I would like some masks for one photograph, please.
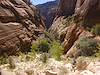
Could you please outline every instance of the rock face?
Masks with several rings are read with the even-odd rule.
[[[80,27],[79,27],[75,24],[73,24],[73,25],[69,27],[67,32],[65,36],[64,42],[63,43],[65,51],[65,53],[67,53],[69,49],[73,46],[75,42],[79,37],[79,36],[82,32],[84,30]]]
[[[93,1],[95,0],[55,0],[57,1],[53,1],[43,4],[38,5],[36,6],[40,9],[41,15],[43,15],[45,19],[44,18],[47,28],[49,28],[51,26],[53,21],[57,14],[58,17],[62,16],[66,16],[67,17],[72,15],[75,14],[76,18],[80,19],[78,20],[82,19],[80,20],[87,19],[88,21],[89,22],[96,23],[100,22],[99,18],[100,20],[100,12],[99,14],[100,10],[100,1],[98,0]],[[95,13],[97,14],[94,14]]]
[[[93,24],[96,23],[100,23],[100,1],[98,0],[93,1],[95,0],[60,0],[60,2],[58,8],[57,16],[52,25],[50,29],[50,32],[54,34],[59,38],[57,39],[60,39],[64,47],[65,51],[66,54],[68,51],[68,56],[70,53],[70,51],[69,51],[72,46],[73,48],[73,46],[76,40],[77,41],[80,37],[80,36],[83,32],[84,31],[85,31],[84,27],[80,26],[79,25],[77,22],[78,21],[85,20],[86,20],[91,23]],[[76,22],[69,23],[65,23],[71,21],[71,19],[67,20],[66,21],[66,17],[70,16],[68,15],[74,15],[73,20],[74,21]],[[77,21],[76,20],[74,19],[77,19]],[[85,34],[84,36],[86,36]],[[96,14],[93,14],[94,13]]]
[[[52,24],[53,20],[55,17],[56,12],[59,0],[55,0],[57,1],[52,1],[42,4],[37,5],[37,8],[39,8],[41,14],[44,18],[45,19],[45,23],[48,29]]]
[[[45,28],[44,23],[36,8],[37,7],[33,7],[35,6],[29,4],[28,2],[27,4],[27,1],[30,2],[27,0],[0,0],[0,54],[5,53],[3,52],[8,52],[8,54],[12,54],[19,50],[25,51],[29,49],[31,45],[31,42],[34,40],[36,40],[40,32],[41,34]]]
[[[99,14],[100,10],[100,1],[98,0],[93,1],[95,0],[60,0],[60,2],[58,8],[58,16],[67,16],[75,14],[78,19],[79,17],[79,21],[81,18],[82,20],[86,19],[90,22],[94,23],[98,23],[99,22],[100,24],[100,12]],[[94,14],[95,13],[97,14]]]
[[[76,6],[76,0],[60,0],[58,8],[58,16],[68,16],[74,14],[75,4]]]
[[[54,22],[50,29],[50,33],[54,34],[56,37],[56,38],[60,39],[64,48],[64,53],[67,53],[69,49],[73,46],[75,42],[79,37],[80,35],[83,31],[83,27],[78,26],[77,24],[73,22],[67,24],[70,26],[68,26],[65,24],[64,24],[66,21],[67,20],[63,18],[65,17],[60,17],[55,21]]]
[[[92,21],[96,22],[100,22],[100,12],[99,14],[100,10],[100,1],[98,0],[93,1],[95,0],[77,0],[76,4],[75,13],[77,16],[78,17],[82,19],[87,19],[92,22]],[[94,13],[95,13],[95,14],[94,15]],[[96,19],[96,20],[95,21],[95,19]],[[97,19],[98,19],[98,20],[97,21]]]
[[[80,35],[79,35],[77,39],[73,44],[71,48],[70,48],[66,54],[66,57],[75,57],[76,58],[82,54],[77,50],[77,47],[76,47],[79,42],[80,39],[84,37],[91,38],[95,37],[93,36],[95,35],[91,34],[91,32],[84,30],[83,29]],[[97,40],[98,42],[98,39]],[[66,46],[66,45],[65,44],[65,46]]]

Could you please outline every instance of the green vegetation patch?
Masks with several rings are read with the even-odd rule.
[[[100,35],[100,24],[98,24],[92,28],[91,31],[92,33],[96,35]]]
[[[50,48],[49,42],[45,39],[39,39],[39,41],[37,43],[33,44],[31,48],[31,52],[35,53],[36,52],[48,52]]]
[[[61,59],[61,55],[63,55],[64,48],[63,50],[63,47],[60,45],[61,44],[56,41],[55,41],[53,42],[52,43],[49,51],[51,55],[51,56],[57,60],[60,60]]]
[[[90,38],[82,38],[79,40],[79,44],[78,42],[77,47],[78,51],[79,49],[80,55],[85,56],[90,56],[94,54],[98,51],[97,47],[98,45],[96,41],[94,39]]]
[[[63,48],[59,42],[54,40],[53,41],[49,41],[46,39],[42,39],[40,40],[36,43],[32,45],[31,50],[31,52],[36,53],[43,53],[41,54],[46,53],[47,53],[51,55],[50,57],[52,57],[56,59],[56,60],[60,60],[61,58],[60,57],[63,53],[64,49]],[[44,55],[45,57],[45,54]]]

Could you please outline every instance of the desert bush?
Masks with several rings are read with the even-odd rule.
[[[29,60],[34,60],[36,57],[36,53],[34,52],[28,52],[27,56],[26,54],[26,59]]]
[[[8,55],[9,54],[5,53],[1,55],[0,56],[0,65],[5,64],[9,63],[8,62]]]
[[[42,39],[39,41],[38,50],[40,52],[48,52],[50,48],[48,41],[46,39]]]
[[[100,25],[95,25],[97,26],[94,26],[91,30],[92,33],[96,35],[100,35]]]
[[[6,59],[9,59],[3,56],[0,56],[0,65],[5,64],[9,63],[8,62],[8,60]]]
[[[51,56],[57,60],[58,60],[62,59],[60,57],[63,53],[64,50],[60,43],[56,41],[53,41],[50,48],[49,53],[50,51]]]
[[[35,43],[33,45],[32,43],[31,50],[30,51],[34,53],[37,51],[38,51],[38,45],[39,44]]]
[[[37,43],[33,44],[31,48],[31,52],[35,53],[36,52],[48,52],[50,48],[49,46],[49,42],[45,39],[39,39],[39,41]]]
[[[98,43],[98,48],[97,46],[98,50],[95,54],[94,56],[98,58],[100,58],[100,43]]]
[[[36,53],[36,52],[39,53],[43,54],[43,58],[42,58],[44,63],[45,61],[46,63],[47,56],[44,54],[42,53],[49,53],[50,55],[50,57],[52,57],[58,60],[62,59],[59,57],[63,54],[63,50],[64,51],[62,46],[61,45],[59,41],[58,43],[58,41],[54,39],[55,40],[41,39],[37,42],[38,43],[33,44],[31,48],[31,52]]]
[[[90,56],[96,53],[98,49],[97,50],[97,46],[98,46],[96,41],[94,39],[90,38],[81,38],[79,41],[78,45],[77,43],[77,48],[82,56]]]

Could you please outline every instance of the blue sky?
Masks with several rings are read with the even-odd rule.
[[[53,0],[31,0],[34,5],[41,4],[45,3],[49,1],[55,1]]]

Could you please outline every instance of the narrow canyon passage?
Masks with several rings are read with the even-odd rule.
[[[100,0],[0,0],[0,75],[100,75]]]

